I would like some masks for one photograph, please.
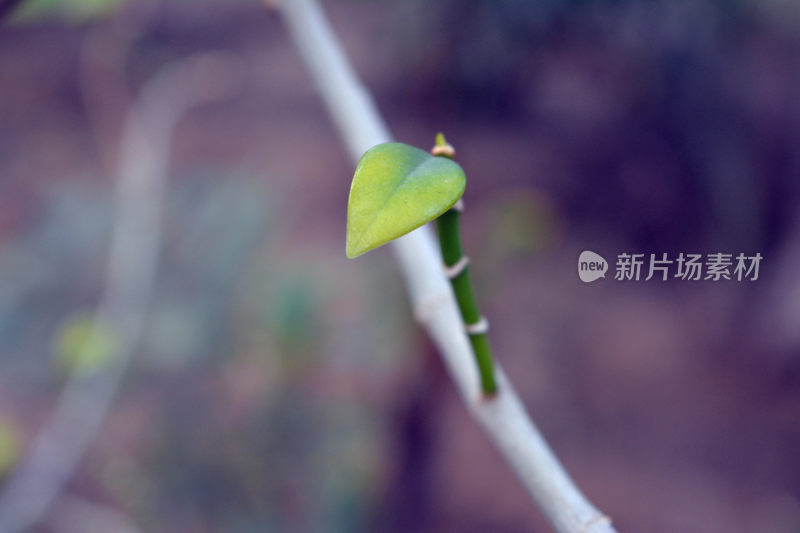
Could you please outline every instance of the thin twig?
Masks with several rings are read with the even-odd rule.
[[[75,371],[67,381],[48,419],[33,441],[26,455],[16,467],[0,491],[0,533],[15,533],[27,531],[42,519],[72,475],[107,415],[114,395],[135,352],[146,323],[146,312],[153,289],[161,238],[162,206],[171,135],[177,122],[193,105],[224,96],[230,92],[231,58],[220,54],[202,54],[167,67],[144,87],[129,113],[122,137],[121,152],[114,193],[115,210],[103,297],[95,312],[93,337],[111,331],[115,341],[109,365],[94,372]]]
[[[452,290],[442,272],[442,260],[429,229],[422,227],[393,242],[393,250],[402,269],[415,313],[437,346],[445,361],[448,369],[470,411],[480,423],[558,533],[611,533],[615,531],[608,518],[597,510],[582,494],[569,477],[531,420],[512,385],[497,364],[498,394],[489,401],[482,396],[477,369]],[[363,153],[375,145],[392,139],[367,92],[359,82],[329,26],[321,9],[315,0],[282,0],[280,8],[284,21],[324,100],[354,161],[358,161]]]

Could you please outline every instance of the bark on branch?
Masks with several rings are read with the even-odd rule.
[[[570,478],[531,420],[513,387],[501,369],[497,366],[498,393],[492,400],[484,399],[475,362],[452,290],[442,271],[442,260],[430,230],[426,225],[393,242],[392,247],[403,273],[416,316],[436,344],[469,410],[487,433],[558,533],[611,533],[615,531],[609,518],[597,510],[583,495]],[[391,140],[391,136],[367,92],[358,80],[347,60],[321,9],[315,0],[284,0],[278,5],[281,15],[326,104],[354,162],[368,149],[377,144]]]

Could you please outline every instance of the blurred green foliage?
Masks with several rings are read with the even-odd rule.
[[[487,235],[491,249],[487,254],[501,261],[507,260],[512,256],[539,252],[552,244],[560,235],[561,230],[560,226],[561,222],[550,199],[546,196],[530,189],[522,189],[502,193],[492,200],[491,204],[490,223]]]
[[[55,361],[62,372],[69,373],[75,372],[84,373],[93,373],[101,370],[107,366],[113,359],[117,345],[114,333],[90,313],[81,312],[68,317],[59,328],[55,340]]]
[[[270,328],[280,344],[283,352],[290,356],[306,352],[315,347],[319,340],[319,319],[316,315],[319,310],[318,293],[313,286],[313,281],[303,277],[298,272],[295,277],[290,277],[277,287],[273,299],[269,304]]]
[[[21,455],[22,451],[22,439],[16,428],[12,424],[7,421],[0,419],[0,479],[14,466]]]
[[[113,13],[123,4],[125,0],[23,0],[22,4],[14,11],[12,21],[21,23],[45,20],[63,20],[71,22],[82,22],[107,16]]]

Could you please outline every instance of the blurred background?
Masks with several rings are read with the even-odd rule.
[[[353,261],[344,256],[346,200],[353,167],[278,16],[256,0],[26,0],[15,6],[6,0],[0,35],[0,524],[23,507],[7,501],[36,501],[51,481],[16,494],[9,486],[49,468],[23,459],[56,457],[86,436],[86,452],[31,532],[525,532],[550,530],[515,478],[468,415],[431,344],[414,323],[398,271],[386,247]],[[605,0],[327,1],[324,6],[356,69],[374,96],[397,140],[428,149],[437,131],[445,132],[467,174],[465,241],[495,350],[533,416],[577,483],[623,532],[800,532],[800,9],[791,0],[680,1]],[[601,253],[613,263],[617,253],[759,252],[764,256],[758,281],[578,281],[576,259],[585,248]],[[44,446],[35,443],[61,412],[70,414]]]

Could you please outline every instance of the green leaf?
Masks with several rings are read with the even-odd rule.
[[[464,172],[460,166],[448,158],[433,156],[424,151],[402,143],[385,143],[371,148],[362,157],[356,169],[349,195],[346,246],[347,257],[353,258],[397,238],[438,217],[454,205],[463,194],[466,183]]]

